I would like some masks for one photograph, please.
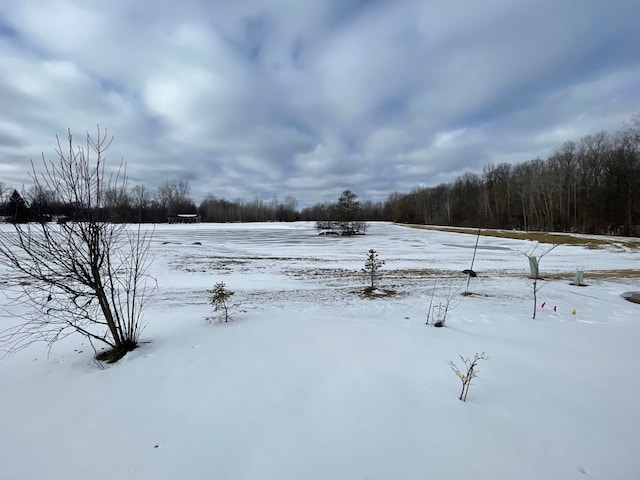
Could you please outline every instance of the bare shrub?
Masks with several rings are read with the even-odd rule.
[[[448,316],[449,312],[460,304],[462,297],[460,296],[461,288],[459,282],[455,282],[452,278],[439,284],[438,280],[434,281],[431,294],[430,301],[427,313],[426,324],[431,324],[435,327],[444,327]]]
[[[98,127],[95,139],[87,134],[85,146],[74,146],[71,133],[68,134],[68,151],[64,150],[58,138],[55,160],[45,160],[43,154],[39,172],[32,161],[31,176],[36,190],[52,192],[69,210],[69,222],[46,222],[43,216],[39,222],[15,224],[13,230],[0,232],[0,263],[10,268],[15,302],[28,308],[18,314],[23,322],[0,333],[0,349],[6,354],[20,350],[37,341],[43,341],[50,345],[74,332],[84,336],[94,345],[94,340],[109,347],[109,353],[101,355],[100,359],[115,361],[137,346],[142,328],[142,311],[155,287],[155,281],[147,273],[151,262],[148,253],[152,232],[124,224],[111,223],[105,203],[106,192],[127,188],[127,179],[122,162],[112,174],[107,174],[105,153],[113,139]]]
[[[477,363],[481,360],[485,360],[489,359],[484,352],[480,354],[476,353],[472,359],[459,355],[464,367],[461,370],[453,361],[449,361],[448,364],[461,381],[462,385],[462,389],[458,400],[466,401],[467,396],[470,385],[472,385],[472,380],[477,377],[478,370],[477,367]]]
[[[537,307],[537,295],[539,291],[545,284],[540,274],[539,268],[540,260],[558,246],[558,244],[554,244],[543,252],[538,256],[534,255],[539,245],[536,245],[528,251],[523,253],[529,260],[531,275],[531,282],[533,294],[533,310],[532,319],[536,319]]]

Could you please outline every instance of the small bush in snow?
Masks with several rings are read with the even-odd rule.
[[[439,286],[437,279],[434,283],[427,312],[426,325],[432,324],[435,327],[444,327],[446,322],[448,313],[460,303],[459,292],[460,294],[460,286],[455,284],[453,280],[446,281],[443,285]]]
[[[218,313],[218,318],[224,318],[225,324],[229,319],[229,310],[231,306],[229,303],[231,298],[234,294],[234,292],[227,289],[224,282],[219,282],[215,284],[213,289],[208,291],[211,295],[210,302],[214,307],[214,311]]]
[[[466,401],[469,388],[473,379],[476,378],[478,371],[477,366],[478,360],[484,360],[489,359],[484,352],[480,354],[476,353],[472,359],[463,357],[461,354],[459,356],[464,366],[461,370],[453,361],[449,361],[448,363],[453,371],[460,379],[462,383],[462,389],[458,400]]]
[[[378,255],[374,249],[370,249],[367,255],[364,268],[362,270],[368,281],[369,285],[366,289],[373,290],[376,288],[376,283],[379,279],[380,275],[379,271],[384,264],[384,261],[378,259]]]

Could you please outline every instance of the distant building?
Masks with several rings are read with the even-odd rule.
[[[169,224],[183,224],[200,223],[201,218],[199,214],[176,214],[178,215],[168,216],[167,219]]]

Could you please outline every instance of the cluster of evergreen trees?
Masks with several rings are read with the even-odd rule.
[[[485,165],[481,174],[467,172],[452,183],[444,183],[434,187],[419,187],[407,193],[393,192],[382,202],[362,201],[352,215],[352,221],[371,221],[384,220],[411,223],[572,232],[640,234],[640,114],[621,130],[613,134],[602,132],[586,136],[577,141],[568,141],[546,160],[537,159],[514,165],[505,163]],[[219,222],[286,221],[303,220],[326,221],[339,220],[340,201],[320,203],[298,211],[296,198],[288,196],[282,202],[277,199],[229,200],[209,195],[197,207],[190,195],[190,186],[186,180],[169,180],[153,191],[139,185],[127,191],[106,191],[102,207],[108,210],[113,221],[126,222],[165,222],[169,216],[181,213],[198,213],[202,221]],[[52,196],[51,192],[30,190],[25,198],[16,190],[10,191],[0,181],[0,215],[19,221],[64,217],[71,209]]]

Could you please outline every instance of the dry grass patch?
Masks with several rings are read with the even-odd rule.
[[[622,270],[624,269],[618,269],[614,270],[605,270],[585,271],[585,278],[584,280],[587,284],[589,279],[598,279],[602,280],[613,279],[629,279],[640,278],[640,270],[636,269]],[[545,279],[562,280],[572,280],[576,272],[568,272],[566,273],[556,273],[545,275],[543,275]]]
[[[397,291],[391,289],[374,287],[368,286],[361,291],[361,295],[366,298],[371,298],[369,299],[377,298],[381,298],[393,296],[397,295]]]
[[[633,249],[640,249],[640,241],[634,240],[626,240],[616,241],[605,238],[588,238],[577,236],[571,234],[540,232],[530,232],[499,230],[490,230],[482,229],[479,235],[484,236],[503,238],[536,241],[540,243],[583,246],[595,249],[610,245],[620,246],[620,245]],[[469,234],[474,235],[478,235],[478,229],[473,228],[455,227],[446,227],[422,225],[407,225],[411,228],[442,231],[445,232]]]

